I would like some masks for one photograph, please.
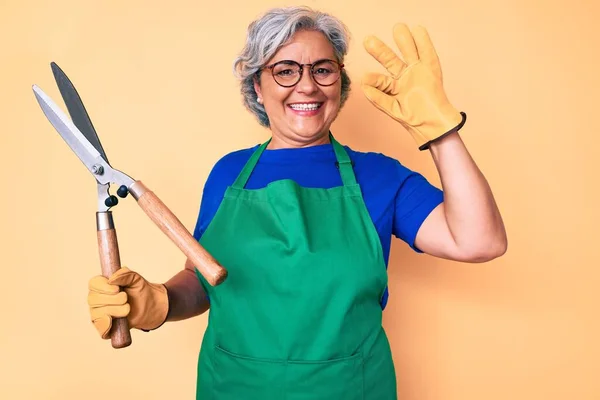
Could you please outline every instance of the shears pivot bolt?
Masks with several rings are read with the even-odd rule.
[[[96,164],[92,166],[92,172],[96,175],[102,175],[104,171],[104,170],[103,166],[99,164]]]

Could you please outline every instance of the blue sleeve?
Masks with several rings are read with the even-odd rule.
[[[229,179],[224,179],[223,174],[220,168],[213,168],[207,179],[203,189],[202,198],[200,204],[200,208],[196,224],[193,235],[196,240],[200,240],[200,239],[212,220],[218,209],[222,200],[226,187],[229,183]]]
[[[404,241],[415,251],[419,253],[424,253],[415,246],[415,238],[423,222],[438,205],[443,202],[443,194],[442,190],[434,186],[424,177],[420,174],[409,170],[401,165],[401,173],[404,177],[396,196],[393,223],[393,234]]]
[[[214,206],[213,205],[214,201],[212,201],[209,194],[204,189],[202,196],[199,213],[197,219],[193,235],[196,240],[200,240],[204,232],[208,226],[213,216],[216,211],[217,210],[213,211]]]
[[[210,172],[203,188],[199,211],[196,224],[193,235],[196,240],[200,240],[203,234],[212,220],[220,204],[222,198],[223,192],[218,195],[219,191],[219,181],[222,180],[220,169],[221,162],[217,162]]]

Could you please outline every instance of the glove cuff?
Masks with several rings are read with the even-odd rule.
[[[166,294],[166,310],[164,318],[162,320],[156,327],[152,328],[140,328],[141,331],[145,332],[149,332],[157,329],[161,327],[168,321],[169,316],[171,309],[171,299],[170,294],[166,285],[162,284],[157,284],[159,285],[154,285],[161,288],[162,288]]]
[[[436,141],[437,141],[454,132],[458,131],[463,127],[466,122],[467,117],[466,113],[461,111],[460,114],[462,118],[458,125],[457,125],[441,135],[435,138],[428,141],[420,146],[419,145],[419,150],[423,151],[429,149],[431,144]]]

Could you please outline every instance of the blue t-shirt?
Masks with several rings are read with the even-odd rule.
[[[420,174],[409,169],[396,160],[380,153],[355,151],[344,145],[353,164],[357,182],[361,187],[365,204],[380,237],[386,268],[388,264],[392,235],[404,241],[416,252],[422,252],[414,244],[415,237],[421,225],[430,212],[443,201],[443,192],[429,182]],[[329,188],[342,185],[340,172],[336,165],[336,157],[331,143],[303,148],[264,150],[246,185],[246,189],[259,189],[276,180],[289,179],[293,180],[301,186],[312,188]],[[194,233],[195,239],[200,239],[217,211],[226,190],[235,180],[250,157],[259,145],[229,153],[216,162],[207,179],[203,192],[199,214]],[[380,304],[385,308],[388,298],[387,288]]]

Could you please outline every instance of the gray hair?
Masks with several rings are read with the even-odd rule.
[[[260,124],[268,128],[270,124],[263,105],[257,102],[257,94],[254,88],[254,81],[260,68],[297,32],[303,30],[320,31],[327,37],[333,47],[336,60],[341,63],[348,51],[348,44],[351,36],[345,25],[338,19],[328,14],[303,6],[297,7],[287,7],[271,9],[248,26],[246,43],[241,52],[235,60],[233,66],[234,74],[241,82],[241,92],[245,107],[257,117]],[[342,69],[341,78],[341,100],[340,109],[347,100],[350,90],[350,79],[346,71]]]

